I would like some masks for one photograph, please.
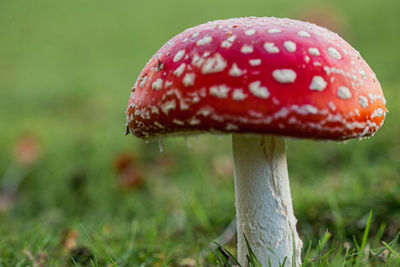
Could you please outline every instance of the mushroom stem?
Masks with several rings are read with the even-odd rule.
[[[280,266],[286,257],[286,266],[300,266],[302,242],[299,237],[296,230],[296,218],[294,217],[286,161],[285,144],[284,139],[278,137],[234,134],[232,138],[233,150],[236,200],[238,247],[238,261],[243,266],[248,266],[246,255],[249,255],[244,236],[248,239],[250,246],[262,266],[269,266],[269,260],[272,266]]]

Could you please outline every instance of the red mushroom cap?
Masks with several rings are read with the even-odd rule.
[[[211,22],[191,28],[177,35],[164,45],[149,61],[141,73],[131,93],[127,111],[127,121],[129,130],[135,135],[145,139],[158,136],[186,134],[202,132],[250,133],[280,135],[304,138],[341,140],[371,136],[382,126],[386,112],[384,96],[380,85],[374,73],[356,50],[336,34],[326,29],[309,23],[288,19],[251,17],[230,19]]]

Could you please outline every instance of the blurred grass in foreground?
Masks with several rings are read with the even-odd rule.
[[[370,247],[383,247],[379,240],[392,241],[400,229],[400,123],[400,79],[396,72],[400,69],[399,36],[398,32],[400,1],[390,0],[381,3],[377,1],[334,1],[329,5],[311,1],[294,2],[290,1],[170,1],[65,1],[61,2],[16,0],[0,2],[0,137],[0,185],[6,174],[15,175],[25,174],[16,194],[0,203],[0,266],[20,266],[42,261],[50,265],[71,265],[71,259],[83,266],[93,260],[100,266],[114,263],[120,266],[145,265],[149,266],[202,264],[215,265],[216,259],[207,244],[221,233],[234,216],[234,197],[229,137],[203,136],[189,139],[190,150],[181,138],[165,140],[165,152],[159,153],[157,144],[145,144],[131,137],[123,137],[125,118],[124,113],[132,84],[147,60],[165,41],[186,28],[214,19],[251,15],[258,16],[309,17],[313,14],[330,14],[345,39],[358,49],[380,79],[390,110],[383,128],[371,140],[342,144],[288,140],[288,159],[295,213],[299,221],[298,228],[306,245],[312,240],[311,254],[318,256],[318,240],[324,240],[327,230],[331,236],[326,246],[330,248],[353,246],[353,236],[361,241],[371,209],[373,213],[368,241]],[[14,151],[15,143],[32,135],[39,149],[36,161],[27,167],[17,161]],[[134,174],[130,171],[117,173],[115,163],[122,154],[134,157],[127,170],[136,169],[144,181],[139,188],[125,188],[121,178]],[[233,252],[236,244],[233,240],[226,247]],[[343,251],[338,249],[332,255],[341,257]]]

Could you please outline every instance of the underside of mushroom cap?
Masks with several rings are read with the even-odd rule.
[[[386,114],[385,99],[380,85],[374,73],[356,50],[336,34],[324,28],[309,23],[288,19],[251,17],[214,21],[191,28],[179,34],[166,43],[150,60],[142,71],[132,90],[127,111],[127,126],[130,132],[143,139],[148,139],[171,135],[184,135],[203,132],[268,134],[305,138],[332,140],[342,140],[372,136],[382,125]]]

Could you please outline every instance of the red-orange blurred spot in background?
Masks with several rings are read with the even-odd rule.
[[[130,190],[142,187],[144,183],[143,175],[138,165],[136,160],[133,155],[126,153],[121,153],[115,157],[114,164],[114,168],[118,176],[118,180],[121,190]]]
[[[24,134],[20,136],[20,137],[16,142],[14,148],[14,160],[20,164],[25,166],[34,164],[38,160],[40,152],[40,146],[39,141],[37,137],[31,134]]]

